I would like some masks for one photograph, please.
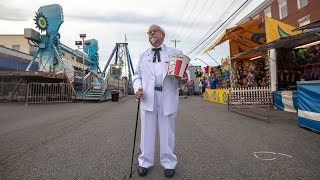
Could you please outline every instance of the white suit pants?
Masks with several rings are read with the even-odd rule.
[[[141,154],[138,159],[139,163],[139,166],[147,168],[151,168],[154,164],[155,142],[155,138],[157,127],[159,127],[160,145],[160,162],[162,166],[166,169],[175,169],[177,162],[177,157],[173,153],[175,146],[175,129],[176,113],[168,115],[169,116],[164,116],[162,104],[162,92],[155,91],[155,97],[154,108],[153,112],[141,110],[141,139],[140,146]]]

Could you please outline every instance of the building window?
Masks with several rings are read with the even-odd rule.
[[[302,18],[301,17],[298,21],[299,25],[299,27],[306,25],[310,23],[310,14],[306,16]]]
[[[20,51],[20,45],[12,45],[12,49],[18,51]]]
[[[307,4],[308,6],[308,0],[297,0],[298,8],[299,9],[300,9],[306,6]]]
[[[264,10],[265,16],[272,17],[271,8],[270,6]]]
[[[282,19],[286,17],[287,17],[288,14],[287,9],[287,4],[286,0],[278,0],[279,4],[279,11],[280,19]]]

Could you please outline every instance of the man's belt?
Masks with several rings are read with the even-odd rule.
[[[158,91],[162,91],[162,86],[155,86],[154,90]]]

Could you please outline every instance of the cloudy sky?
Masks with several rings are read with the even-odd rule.
[[[34,0],[30,1],[22,0],[0,0],[0,34],[23,34],[24,28],[31,28],[35,29],[35,25],[33,19],[39,7],[42,6],[56,3],[62,6],[64,15],[64,23],[60,26],[61,42],[64,44],[75,49],[74,41],[80,40],[79,33],[87,33],[87,39],[97,39],[99,44],[100,67],[103,68],[111,54],[114,47],[115,43],[124,42],[126,33],[130,53],[134,65],[135,65],[140,53],[150,46],[147,34],[148,27],[152,24],[159,24],[165,29],[166,33],[165,43],[171,46],[175,46],[171,40],[180,40],[176,47],[180,49],[192,59],[191,65],[204,65],[201,61],[193,59],[199,58],[211,65],[217,64],[207,55],[201,53],[218,38],[223,29],[234,26],[233,25],[265,0],[249,0],[250,3],[228,24],[223,25],[221,29],[217,30],[227,18],[239,8],[247,0],[163,0],[159,1],[145,0],[92,0],[88,1],[76,0]],[[229,56],[228,43],[224,43],[208,53],[219,62],[221,58]],[[200,46],[198,45],[204,41]]]

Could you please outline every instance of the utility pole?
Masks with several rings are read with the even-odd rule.
[[[179,40],[178,40],[174,39],[176,40],[172,40],[170,41],[174,42],[175,46],[176,49],[176,43],[181,41]]]

